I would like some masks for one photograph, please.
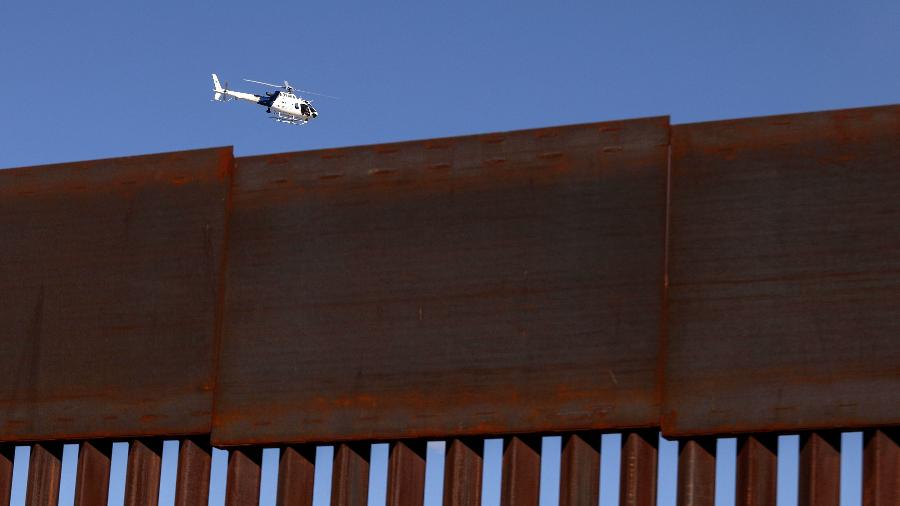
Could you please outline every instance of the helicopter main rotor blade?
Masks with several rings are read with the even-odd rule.
[[[279,85],[253,80],[247,79],[243,79],[244,81],[261,84],[277,88],[284,88],[284,86],[283,85]]]
[[[319,93],[313,92],[307,90],[303,90],[294,88],[294,91],[296,91],[312,95],[315,95],[324,97],[338,100],[340,99],[339,97],[327,95]]]

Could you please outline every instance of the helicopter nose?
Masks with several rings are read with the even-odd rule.
[[[319,115],[318,114],[317,112],[312,112],[312,117],[315,118]]]

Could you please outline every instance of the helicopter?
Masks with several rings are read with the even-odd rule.
[[[212,74],[214,89],[213,101],[228,101],[236,99],[244,100],[264,106],[267,113],[272,114],[271,118],[278,122],[295,125],[303,125],[318,116],[317,110],[311,105],[311,101],[296,95],[295,91],[332,98],[338,98],[302,90],[296,90],[286,81],[281,85],[246,79],[244,81],[270,86],[280,90],[259,95],[229,90],[227,82],[222,87],[216,74]]]

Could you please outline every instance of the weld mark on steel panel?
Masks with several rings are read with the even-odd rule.
[[[438,164],[433,164],[428,166],[428,169],[434,170],[438,170],[449,169],[452,165],[448,163],[436,163]]]
[[[621,126],[608,125],[604,125],[599,127],[599,131],[602,132],[612,132],[619,131],[621,130]]]
[[[319,177],[320,180],[324,180],[335,179],[344,177],[345,173],[338,173],[336,174],[329,174],[323,175]]]
[[[288,180],[286,179],[275,179],[277,180],[273,180],[270,182],[277,184],[283,184],[288,183]]]
[[[398,171],[396,169],[382,168],[369,169],[368,174],[371,176],[383,176],[390,175]]]
[[[390,146],[378,146],[372,149],[376,152],[380,154],[389,154],[394,153],[399,151],[399,148]]]
[[[320,158],[325,159],[333,159],[342,158],[344,154],[336,153],[324,153],[320,155]]]
[[[503,142],[506,140],[504,136],[489,135],[481,137],[482,143],[493,144],[498,144]]]
[[[791,125],[793,121],[789,120],[775,120],[770,122],[771,125],[778,126],[782,126]]]
[[[621,146],[608,146],[602,148],[602,151],[607,153],[612,152],[619,152],[623,151],[624,148]]]
[[[547,138],[557,137],[558,135],[559,134],[555,131],[551,130],[550,131],[546,130],[540,130],[535,133],[535,137],[540,139]]]
[[[491,158],[484,161],[484,164],[488,166],[497,166],[502,165],[506,163],[506,159],[504,158]]]
[[[187,176],[178,176],[171,179],[171,182],[176,185],[182,185],[188,182],[189,182],[189,180]]]
[[[557,152],[549,152],[541,153],[537,155],[537,158],[542,159],[553,159],[562,157],[564,154],[561,152],[555,151]]]
[[[618,385],[617,379],[613,371],[613,370],[610,369],[608,372],[611,380],[614,385]]]

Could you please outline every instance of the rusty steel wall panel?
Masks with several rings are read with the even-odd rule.
[[[211,466],[211,458],[212,450],[207,438],[185,438],[180,441],[178,458],[174,506],[207,506],[208,500]]]
[[[390,449],[388,467],[387,492],[387,506],[423,506],[425,497],[425,483],[427,444],[424,440],[390,442]]]
[[[656,506],[657,488],[658,449],[659,433],[655,431],[648,431],[628,432],[622,434],[622,444],[620,460],[619,506]]]
[[[0,444],[0,505],[8,505],[11,497],[13,471],[15,456],[15,445],[11,444]]]
[[[368,502],[370,459],[371,461],[371,444],[363,443],[336,444],[334,451],[332,470],[331,497],[330,502],[331,506],[366,506]]]
[[[561,452],[559,506],[576,506],[597,505],[599,501],[600,485],[600,455],[601,435],[597,433],[576,433],[563,435],[561,443],[562,448]]]
[[[74,499],[74,506],[91,506],[107,504],[108,498],[111,464],[112,443],[109,439],[99,441],[87,441],[80,444],[78,455]]]
[[[872,426],[897,424],[900,401],[900,317],[900,225],[900,105],[673,126],[669,258],[669,304],[663,433],[678,435]]]
[[[314,495],[314,484],[316,453],[316,447],[312,445],[300,445],[298,446],[288,446],[281,448],[278,470],[276,506],[312,506]]]
[[[716,446],[717,442],[715,438],[699,438],[680,441],[677,475],[676,502],[677,506],[715,506]]]
[[[227,309],[212,439],[218,444],[378,439],[656,425],[658,416],[657,355],[661,311],[668,139],[667,117],[425,141],[237,159],[229,242]]]
[[[886,506],[900,504],[900,428],[864,431],[863,476],[863,506]]]
[[[799,494],[798,506],[840,506],[840,464],[841,432],[815,432],[802,434],[800,438],[800,454],[798,494]]]
[[[257,506],[259,502],[261,479],[262,448],[253,447],[232,448],[229,453],[226,483],[225,506]]]
[[[538,436],[514,436],[504,439],[504,444],[502,464],[500,506],[538,506],[540,498],[540,479],[542,438]]]
[[[776,435],[766,434],[762,435],[749,435],[739,437],[736,462],[735,499],[735,506],[768,506],[776,504],[777,488],[777,459],[778,439]]]
[[[157,504],[161,472],[161,465],[163,445],[163,441],[159,439],[149,439],[145,440],[133,440],[129,444],[125,483],[124,506],[146,506]]]
[[[104,160],[0,171],[0,424],[0,441],[201,433],[209,431],[213,381],[214,336],[224,238],[224,216],[233,160],[230,147],[204,150]]]
[[[58,501],[62,462],[63,443],[50,442],[31,445],[31,452],[29,462],[25,502],[26,506],[57,506]]]
[[[446,442],[443,488],[443,506],[481,506],[481,498],[483,471],[483,440],[477,439],[462,439],[456,438]]]

